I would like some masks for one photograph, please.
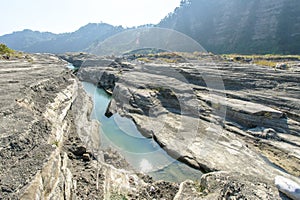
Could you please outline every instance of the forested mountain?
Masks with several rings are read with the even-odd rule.
[[[296,54],[300,54],[300,0],[206,0],[183,0],[180,7],[176,9],[161,21],[158,26],[177,30],[186,34],[198,41],[201,45],[209,51],[216,53],[273,53]]]
[[[215,53],[265,54],[300,54],[300,0],[182,0],[181,5],[163,19],[155,26],[166,28],[174,29],[189,36],[198,42],[208,51]],[[6,35],[0,37],[0,42],[14,49],[29,52],[41,52],[56,53],[84,51],[98,45],[98,43],[115,34],[130,29],[125,29],[120,26],[114,26],[103,23],[90,23],[71,33],[55,34],[47,32],[42,33],[37,31],[26,30]],[[152,25],[145,25],[137,28],[146,27],[152,27]]]
[[[46,32],[33,31],[28,29],[24,29],[26,30],[11,33],[11,34],[4,35],[0,37],[0,43],[3,43],[10,47],[10,48],[18,50],[27,51],[31,52],[30,50],[32,45],[39,43],[39,42],[48,41],[55,39],[57,36],[57,35],[52,33]]]
[[[29,52],[63,53],[66,52],[75,52],[82,51],[87,48],[93,43],[100,42],[109,37],[124,30],[121,26],[113,26],[108,24],[102,23],[91,23],[82,27],[76,31],[71,33],[57,34],[27,30],[25,30],[6,35],[0,37],[0,43],[4,43],[11,48],[22,51]]]

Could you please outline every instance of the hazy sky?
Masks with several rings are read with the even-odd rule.
[[[148,23],[157,23],[170,12],[171,12],[180,4],[180,0],[0,0],[1,9],[0,16],[0,35],[1,35],[25,29],[29,29],[43,31],[48,31],[56,33],[71,32],[88,23],[93,22],[98,23],[102,21],[114,25],[123,25],[124,27],[128,27],[140,25]]]

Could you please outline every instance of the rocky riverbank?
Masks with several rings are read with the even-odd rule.
[[[300,92],[299,77],[299,62],[295,61],[289,63],[287,69],[279,69],[247,63],[227,61],[218,56],[208,55],[189,56],[188,59],[174,59],[166,54],[152,56],[130,56],[125,58],[109,59],[87,57],[78,73],[79,79],[91,82],[103,88],[114,96],[107,111],[108,116],[117,113],[130,118],[136,123],[140,131],[147,137],[152,137],[173,157],[212,176],[223,177],[233,190],[242,191],[240,185],[249,185],[253,184],[264,185],[263,189],[255,185],[260,194],[241,194],[250,198],[267,199],[271,194],[273,200],[281,198],[274,184],[275,177],[284,176],[299,183],[300,150],[299,130],[300,120],[298,113],[300,107],[299,96]],[[75,59],[79,56],[66,55],[65,59]],[[217,178],[209,181],[221,180]],[[231,184],[236,180],[237,184]]]
[[[71,54],[60,57],[81,66],[76,76],[66,67],[67,62],[53,55],[43,54],[34,54],[24,59],[0,60],[0,88],[1,92],[0,123],[0,199],[193,199],[226,199],[230,198],[265,199],[288,199],[275,187],[274,178],[279,175],[298,182],[299,172],[299,89],[299,69],[295,63],[292,70],[276,70],[256,65],[229,62],[210,55],[200,56],[187,62],[179,59],[173,63],[171,57],[157,58],[147,57],[120,59],[104,58],[83,54]],[[114,96],[107,111],[107,116],[116,113],[132,118],[144,136],[152,137],[172,156],[205,173],[200,182],[186,181],[182,183],[171,183],[164,181],[154,181],[148,176],[134,172],[122,157],[113,150],[101,150],[97,121],[90,120],[92,105],[91,98],[85,93],[79,80],[95,83]]]
[[[1,119],[0,124],[1,128],[0,147],[0,199],[118,199],[129,196],[133,199],[139,199],[159,196],[163,198],[170,199],[174,197],[178,189],[177,183],[156,182],[146,176],[135,174],[121,157],[112,150],[103,152],[99,147],[100,140],[99,135],[98,122],[90,120],[89,116],[92,109],[92,102],[85,92],[77,78],[65,67],[67,63],[52,55],[30,55],[32,60],[23,59],[5,60],[0,60],[1,92]]]

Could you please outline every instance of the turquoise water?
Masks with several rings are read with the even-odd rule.
[[[79,68],[74,66],[73,64],[69,63],[66,67],[69,69],[74,70],[79,69]]]
[[[119,116],[121,115],[115,114],[109,118],[104,115],[111,99],[111,97],[103,90],[90,83],[82,82],[83,85],[87,93],[92,97],[94,104],[92,115],[92,119],[97,119],[100,123],[100,132],[103,147],[113,147],[121,153],[127,161],[136,171],[145,173],[150,175],[157,180],[163,180],[176,182],[180,182],[188,179],[195,180],[199,180],[202,174],[200,171],[193,169],[169,156],[153,139],[148,139],[141,135],[134,123],[130,119]]]

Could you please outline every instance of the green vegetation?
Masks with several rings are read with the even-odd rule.
[[[259,60],[252,62],[257,65],[265,66],[270,67],[274,67],[272,68],[276,67],[277,63],[277,62],[270,61],[264,60]]]
[[[166,63],[178,63],[183,62],[187,59],[184,58],[185,54],[189,54],[188,53],[174,52],[160,52],[162,53],[139,54],[134,54],[135,58],[140,61],[147,63],[154,61],[160,61]],[[194,58],[194,56],[192,53],[191,56],[192,54]]]
[[[148,63],[151,62],[148,58],[144,57],[141,57],[136,59],[142,62]]]
[[[118,194],[117,192],[113,192],[110,197],[111,200],[127,200],[126,196],[122,194]]]
[[[300,55],[284,55],[274,54],[256,55],[249,55],[231,54],[222,54],[222,57],[226,59],[230,59],[228,58],[235,60],[244,59],[261,60],[295,60],[300,61]]]
[[[199,181],[195,181],[194,183],[194,187],[198,193],[203,193],[205,189],[201,184]]]
[[[59,142],[60,141],[56,140],[52,142],[52,145],[58,147],[59,146]]]
[[[139,54],[146,54],[148,55],[153,54],[151,55],[163,52],[165,52],[165,50],[153,48],[142,48],[144,49],[140,49],[129,51],[131,52],[124,53],[124,55]]]
[[[15,59],[25,59],[29,62],[33,62],[33,60],[30,56],[18,51],[16,51],[12,49],[11,49],[4,44],[0,44],[0,59],[6,59],[4,60]]]
[[[285,64],[288,66],[290,62],[296,61],[300,61],[300,55],[278,55],[274,54],[258,55],[249,55],[231,54],[227,54],[215,55],[211,53],[197,52],[192,53],[182,52],[162,52],[154,54],[153,53],[147,54],[134,54],[134,58],[140,61],[147,63],[158,61],[165,63],[179,63],[188,62],[194,60],[198,60],[209,59],[213,60],[217,58],[218,60],[221,59],[228,61],[242,63],[246,63],[269,67],[276,68],[277,64]]]
[[[4,54],[8,55],[11,55],[15,53],[15,51],[9,48],[4,44],[0,44],[0,54],[2,55],[6,55]]]
[[[275,68],[277,64],[282,63],[287,63],[293,61],[300,61],[300,55],[278,55],[274,54],[258,55],[248,55],[228,54],[224,54],[220,56],[224,59],[224,60],[236,62],[245,63],[250,63],[262,66],[265,66]]]
[[[272,118],[272,114],[270,112],[266,112],[264,115],[266,118],[271,119]]]
[[[159,86],[153,86],[151,89],[154,91],[159,92],[166,90],[163,88],[165,87]]]
[[[215,110],[220,110],[221,106],[221,104],[219,103],[212,103],[212,108],[217,109]]]
[[[162,58],[160,60],[166,63],[177,63],[180,61],[176,58],[174,59]]]

